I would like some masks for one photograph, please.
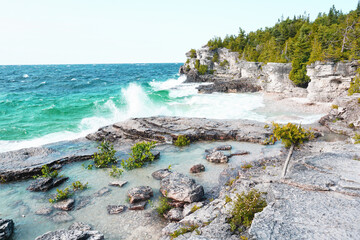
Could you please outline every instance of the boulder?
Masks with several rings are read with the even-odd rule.
[[[153,195],[153,191],[151,187],[147,186],[138,186],[140,187],[136,187],[132,188],[128,191],[129,201],[131,204],[134,203],[150,199]]]
[[[198,184],[192,179],[180,173],[174,172],[161,180],[160,186],[160,192],[166,197],[178,202],[188,202],[188,203],[200,201],[204,195],[204,190],[202,186]]]
[[[13,220],[9,219],[1,219],[0,217],[0,240],[4,240],[9,239],[13,232],[14,228],[14,224]]]
[[[215,151],[207,155],[206,156],[206,160],[213,163],[227,163],[228,161],[228,157],[221,151]]]
[[[173,208],[171,209],[165,214],[164,215],[165,218],[171,221],[179,221],[183,219],[183,212],[181,208]]]
[[[205,166],[202,164],[198,164],[193,166],[190,168],[190,173],[199,173],[205,171]]]
[[[144,210],[146,206],[147,202],[148,201],[142,201],[140,202],[135,203],[131,204],[130,203],[129,210]]]
[[[68,199],[61,201],[54,204],[53,207],[56,209],[65,211],[69,211],[73,209],[75,201],[74,199]]]
[[[167,169],[161,169],[156,171],[152,173],[152,177],[156,179],[156,180],[160,180],[164,178],[173,172],[171,171],[170,170],[166,168]]]
[[[60,240],[64,239],[79,240],[102,240],[104,239],[104,235],[97,231],[92,231],[90,226],[81,222],[77,223],[77,222],[73,224],[67,229],[63,229],[46,233],[36,238],[35,240]]]
[[[68,179],[68,177],[64,177],[52,178],[48,177],[46,178],[41,178],[37,179],[32,183],[30,185],[27,189],[28,190],[38,192],[38,191],[42,191],[44,192],[49,190],[53,188],[58,186],[64,182]]]
[[[52,213],[53,209],[52,208],[48,208],[44,207],[46,208],[41,208],[36,211],[35,214],[38,215],[48,215]]]
[[[113,214],[118,214],[126,210],[126,206],[124,205],[109,205],[108,204],[107,209],[108,214],[112,215]]]
[[[123,181],[119,180],[117,181],[113,181],[108,184],[110,186],[115,186],[122,187],[129,182],[127,181]]]

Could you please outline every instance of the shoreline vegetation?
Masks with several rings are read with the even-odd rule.
[[[53,239],[62,236],[73,239],[107,239],[102,230],[109,231],[111,222],[101,229],[92,230],[91,222],[74,222],[74,215],[85,209],[91,211],[91,205],[101,206],[102,211],[98,218],[112,219],[116,222],[142,224],[140,228],[127,227],[125,238],[142,237],[165,240],[180,239],[337,239],[356,239],[360,237],[358,218],[360,211],[360,95],[359,78],[360,40],[360,2],[356,10],[344,14],[333,6],[327,14],[320,14],[314,22],[310,22],[308,16],[281,19],[275,26],[246,34],[241,28],[239,35],[211,39],[203,49],[187,52],[188,61],[180,69],[180,73],[186,74],[188,81],[211,82],[204,94],[221,91],[230,93],[262,91],[275,96],[271,98],[273,108],[299,108],[299,112],[311,111],[328,112],[317,123],[304,126],[290,123],[283,125],[274,122],[272,130],[267,123],[240,119],[228,120],[161,116],[142,118],[135,118],[105,126],[75,141],[80,147],[72,142],[64,142],[65,150],[60,154],[57,150],[47,146],[0,153],[0,174],[1,184],[11,184],[34,177],[28,190],[34,192],[46,192],[71,179],[72,185],[62,190],[57,189],[57,194],[39,209],[33,209],[24,202],[17,203],[28,210],[22,219],[33,213],[56,224],[70,222],[69,228],[38,234],[37,240]],[[176,149],[178,155],[185,151],[193,144],[213,143],[211,149],[202,150],[203,159],[191,159],[191,169],[183,169],[181,161],[176,172],[171,165],[148,174],[144,169],[159,165],[166,147]],[[89,176],[103,171],[115,178],[108,184],[112,189],[102,186],[90,195],[82,195],[82,190],[91,191],[92,184],[68,175],[64,177],[58,175],[64,164],[92,160],[95,168],[84,163],[82,170]],[[0,218],[0,239],[8,239],[18,231],[16,220]],[[203,179],[203,186],[195,179],[208,171],[208,166],[221,168],[210,178],[218,178],[217,184],[204,184],[210,179]],[[108,197],[128,186],[125,205],[118,200],[106,206]],[[239,150],[226,143],[230,141],[252,144],[263,147],[257,151],[253,149]],[[142,180],[141,185],[134,186],[129,177],[135,171],[146,176],[136,176]],[[310,95],[311,91],[323,93],[321,100]],[[94,152],[96,143],[100,143],[98,152]],[[126,152],[126,157],[118,156],[119,152]],[[151,187],[149,179],[158,181]],[[311,73],[310,63],[316,70]],[[284,145],[274,143],[281,140]],[[27,227],[21,224],[18,228]]]

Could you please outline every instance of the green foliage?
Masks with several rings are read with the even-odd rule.
[[[42,175],[33,176],[35,177],[33,178],[37,178],[41,177],[45,178],[49,177],[51,178],[55,178],[59,175],[58,174],[57,170],[52,171],[52,168],[51,168],[46,165],[43,165],[41,171]]]
[[[213,63],[217,62],[218,64],[219,60],[219,56],[218,52],[215,52],[212,58],[212,62],[215,62]]]
[[[355,141],[354,143],[356,144],[360,144],[360,134],[357,134],[357,132],[353,138]]]
[[[106,141],[103,141],[98,147],[98,153],[96,153],[91,157],[93,158],[95,167],[100,168],[105,168],[109,167],[110,164],[115,164],[117,163],[117,159],[115,156],[116,151],[114,150],[113,145],[110,145],[110,143]]]
[[[156,209],[157,213],[158,211],[159,216],[162,216],[168,212],[169,210],[173,208],[169,203],[170,200],[166,197],[159,197],[159,201],[157,206]]]
[[[198,69],[197,69],[199,74],[202,75],[206,74],[208,71],[208,66],[206,65],[200,65]]]
[[[357,99],[358,104],[360,104],[360,98]]]
[[[255,213],[260,212],[267,206],[266,201],[262,198],[260,193],[257,190],[253,189],[246,193],[245,192],[236,195],[236,198],[233,203],[233,208],[231,212],[231,217],[229,221],[232,231],[235,231],[238,227],[242,226],[249,227],[251,224],[254,217]]]
[[[233,202],[232,201],[232,199],[227,195],[225,195],[225,203]]]
[[[56,189],[57,193],[58,194],[56,194],[54,199],[49,198],[49,202],[52,203],[58,202],[69,198],[72,194],[70,191],[70,190],[68,187],[63,190]]]
[[[191,210],[191,213],[193,213],[199,209],[201,208],[196,205],[195,205],[191,208],[190,212]]]
[[[198,229],[200,227],[197,225],[191,225],[187,227],[183,227],[177,230],[170,234],[170,237],[173,239],[179,237],[179,236],[189,232],[192,232]]]
[[[249,164],[245,164],[240,167],[244,169],[249,169],[253,167],[253,165]]]
[[[360,75],[360,69],[357,70],[358,73],[356,77],[352,80],[350,84],[350,88],[348,90],[348,95],[350,96],[354,94],[355,93],[360,93],[360,78],[359,73]],[[360,101],[358,98],[358,103],[360,103]]]
[[[174,145],[179,147],[186,146],[190,144],[190,139],[185,135],[179,135],[174,143]]]
[[[156,142],[152,141],[153,142],[140,142],[135,144],[131,149],[130,157],[126,160],[122,160],[121,164],[124,169],[131,170],[136,168],[140,168],[147,162],[152,162],[155,158],[151,151],[155,146]]]
[[[88,187],[88,183],[84,184],[79,181],[75,181],[77,182],[73,182],[72,185],[72,190],[74,191],[87,189]]]
[[[334,105],[334,103],[331,107],[333,108],[331,109],[338,109],[340,107],[338,105]]]
[[[224,67],[229,65],[229,63],[226,59],[224,60],[220,63],[221,68],[222,67]]]
[[[308,141],[314,138],[314,134],[312,133],[311,129],[305,129],[301,127],[301,125],[298,126],[294,124],[290,123],[287,124],[282,126],[276,123],[273,123],[273,133],[265,142],[265,144],[274,144],[277,140],[281,140],[287,149],[288,148],[293,144],[294,146],[298,146],[303,143],[303,142]]]
[[[190,58],[196,58],[197,57],[196,50],[195,49],[191,49],[190,52]]]
[[[117,168],[116,165],[112,165],[112,170],[111,168],[110,175],[112,177],[116,177],[114,178],[119,177],[122,175],[123,171],[123,169]]]

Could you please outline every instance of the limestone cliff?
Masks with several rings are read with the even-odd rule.
[[[212,50],[209,47],[205,46],[193,52],[186,53],[188,60],[179,70],[180,74],[186,74],[188,77],[188,82],[213,82],[213,84],[198,88],[200,92],[204,93],[219,92],[242,92],[260,90],[267,92],[280,93],[290,97],[307,97],[310,101],[331,102],[336,98],[340,96],[345,96],[351,80],[355,77],[356,71],[360,64],[356,61],[350,62],[340,62],[336,63],[330,62],[317,62],[307,67],[307,72],[311,81],[306,89],[295,86],[289,78],[289,74],[291,70],[291,63],[268,63],[248,62],[240,59],[239,54],[228,49],[224,48]],[[201,75],[198,70],[201,65],[207,66],[207,73]]]

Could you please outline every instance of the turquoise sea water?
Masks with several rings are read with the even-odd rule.
[[[0,152],[41,145],[59,141],[76,139],[96,130],[100,127],[133,117],[144,117],[160,115],[191,117],[201,117],[221,119],[247,119],[261,121],[268,121],[272,116],[267,113],[259,112],[255,110],[265,106],[261,93],[237,94],[198,94],[196,87],[200,84],[190,83],[184,83],[186,78],[177,74],[181,64],[169,63],[167,64],[107,64],[85,65],[51,65],[17,66],[0,66]]]

